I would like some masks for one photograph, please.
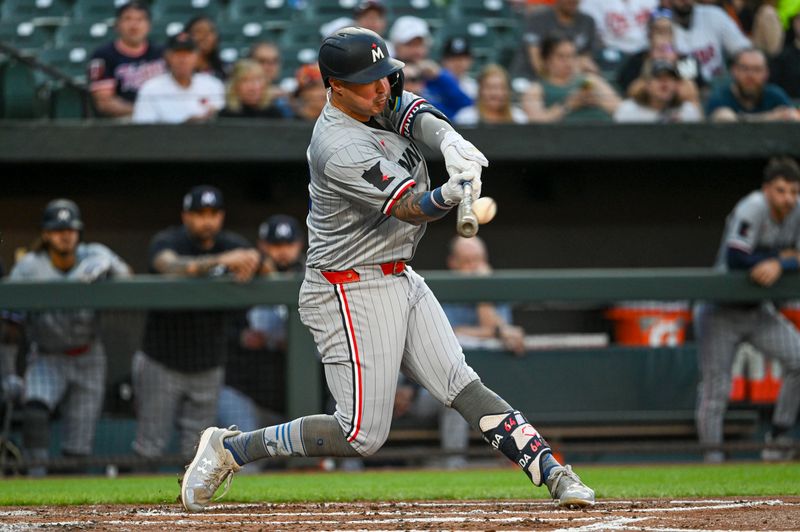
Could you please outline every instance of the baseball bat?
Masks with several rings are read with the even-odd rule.
[[[472,184],[466,181],[463,185],[464,197],[459,205],[457,212],[457,231],[460,236],[467,238],[471,238],[477,234],[479,226],[477,219],[472,209]]]

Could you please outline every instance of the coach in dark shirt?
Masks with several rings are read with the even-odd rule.
[[[132,1],[120,6],[117,10],[115,26],[118,35],[118,39],[95,50],[90,60],[88,77],[94,106],[102,116],[123,118],[131,115],[138,90],[145,81],[166,71],[162,48],[149,43],[148,36],[151,27],[149,10],[146,5],[137,1]]]
[[[231,313],[217,310],[182,310],[178,311],[152,311],[147,317],[142,351],[135,355],[133,365],[133,381],[137,404],[138,423],[134,449],[140,456],[153,457],[162,455],[171,439],[171,427],[180,427],[180,450],[183,455],[191,458],[198,433],[214,423],[220,389],[224,378],[228,327],[232,319]],[[239,282],[250,281],[261,265],[261,255],[239,234],[222,230],[224,215],[223,196],[217,188],[203,185],[195,187],[183,198],[182,226],[169,228],[155,235],[151,243],[149,253],[150,273],[170,274],[187,277],[203,277],[230,274]]]

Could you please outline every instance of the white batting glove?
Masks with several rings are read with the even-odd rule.
[[[476,177],[480,178],[482,167],[488,167],[488,161],[485,157],[473,144],[466,140],[458,133],[454,131],[447,131],[440,145],[441,151],[444,157],[447,171],[451,177],[455,175],[470,172]]]
[[[441,187],[442,195],[447,205],[452,206],[459,204],[464,199],[464,192],[463,183],[470,182],[473,188],[473,200],[479,197],[481,185],[479,177],[476,177],[474,173],[468,172],[452,175],[447,182]]]
[[[71,277],[82,282],[91,283],[101,280],[108,276],[112,265],[109,258],[102,256],[93,256],[83,260],[73,271],[70,276]]]

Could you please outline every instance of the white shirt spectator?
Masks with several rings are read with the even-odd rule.
[[[133,123],[182,123],[192,118],[207,116],[210,110],[218,111],[224,107],[224,84],[214,76],[203,73],[197,73],[193,75],[191,85],[187,87],[180,86],[169,72],[151,79],[142,85],[135,102],[132,119]]]
[[[465,125],[469,126],[476,125],[481,122],[478,110],[476,106],[470,106],[460,110],[453,119],[454,123],[460,125]],[[520,108],[512,105],[511,110],[511,115],[513,123],[518,124],[524,124],[528,123],[528,118],[525,112]]]
[[[697,105],[691,102],[685,102],[679,107],[667,109],[666,111],[659,111],[653,108],[642,105],[631,99],[625,99],[617,109],[614,115],[614,121],[622,123],[664,123],[687,122],[698,122],[702,120],[702,114]]]
[[[718,6],[694,4],[690,26],[688,30],[677,24],[673,23],[676,49],[681,54],[693,55],[700,64],[703,77],[706,81],[712,81],[725,73],[725,59],[724,54],[732,55],[739,50],[751,46],[751,42],[741,31],[734,21]]]
[[[580,10],[589,15],[595,20],[596,26],[605,47],[629,54],[637,53],[648,46],[647,25],[651,12],[658,6],[658,0],[583,0],[580,5]]]

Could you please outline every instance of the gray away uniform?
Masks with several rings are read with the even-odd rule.
[[[25,376],[25,403],[39,402],[53,412],[61,401],[66,401],[63,410],[65,432],[62,445],[62,450],[75,454],[90,454],[97,421],[103,401],[106,370],[106,356],[98,334],[98,316],[93,310],[55,311],[30,312],[25,315],[26,334],[30,340],[30,349]],[[129,276],[128,266],[115,254],[105,246],[97,243],[79,243],[76,252],[76,265],[67,273],[54,267],[46,251],[29,253],[11,270],[10,281],[51,281],[78,280],[87,261],[107,261],[109,276]]]
[[[430,190],[430,179],[422,154],[410,138],[414,119],[421,110],[429,107],[426,101],[406,91],[398,112],[386,111],[364,125],[328,103],[314,130],[307,154],[310,170],[309,252],[307,273],[300,294],[300,315],[305,325],[309,327],[323,356],[327,382],[337,403],[335,415],[351,446],[363,456],[375,452],[387,438],[391,422],[398,374],[400,370],[429,390],[435,398],[448,406],[465,386],[479,377],[466,363],[463,353],[441,307],[421,277],[403,263],[411,259],[426,226],[414,226],[389,215],[396,200],[409,189],[419,192]]]
[[[781,361],[785,372],[783,383],[773,416],[773,424],[788,427],[795,422],[800,404],[800,334],[792,324],[779,313],[771,302],[757,304],[700,304],[695,316],[701,374],[696,414],[700,443],[711,446],[722,444],[723,437],[723,422],[731,387],[733,358],[738,345],[746,341],[765,354]],[[729,216],[715,266],[720,271],[728,271],[728,248],[750,254],[754,253],[775,254],[785,249],[797,249],[800,242],[800,206],[796,207],[779,225],[770,216],[768,204],[762,192],[756,190],[740,201]]]

